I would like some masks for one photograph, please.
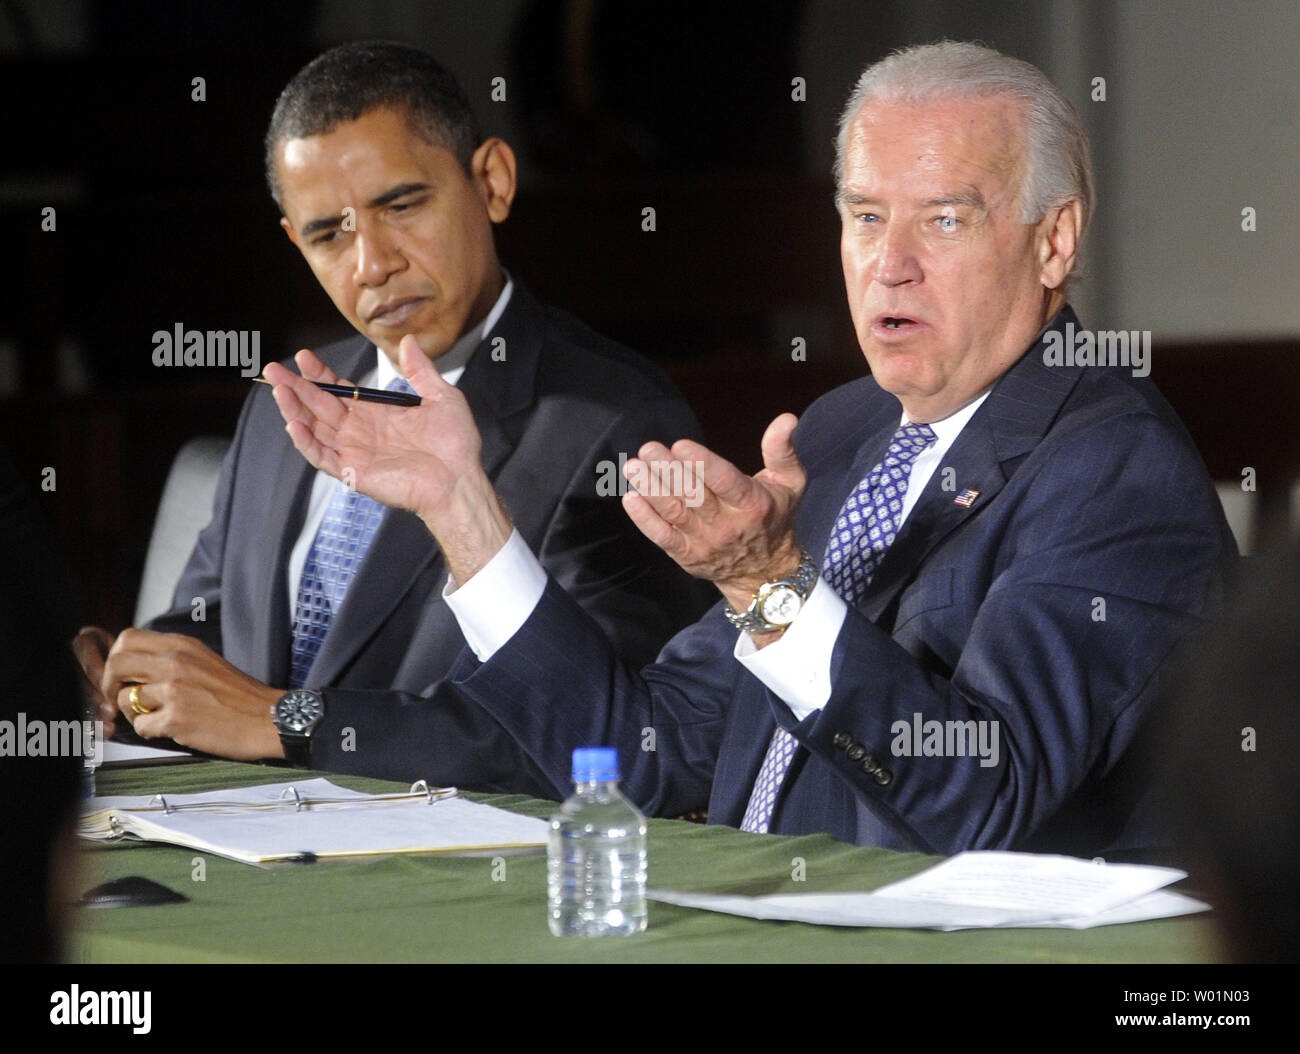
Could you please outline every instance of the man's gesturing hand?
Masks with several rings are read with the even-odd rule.
[[[623,498],[625,509],[639,529],[689,573],[715,582],[734,610],[744,611],[762,583],[794,573],[801,558],[793,529],[796,509],[805,487],[806,475],[796,456],[791,439],[797,420],[792,414],[782,414],[769,425],[762,440],[764,468],[751,478],[698,443],[681,439],[670,450],[659,443],[647,443],[625,467],[625,475],[646,493],[629,493]]]
[[[269,710],[282,693],[251,678],[192,637],[128,628],[116,638],[105,664],[99,688],[144,738],[168,737],[187,747],[227,757],[249,760],[283,756],[282,747]],[[131,707],[131,690],[138,687],[139,706],[148,712],[140,714]]]
[[[462,585],[498,551],[509,537],[512,527],[481,464],[481,438],[464,395],[442,378],[409,335],[400,341],[400,362],[406,378],[423,400],[419,407],[402,407],[341,399],[317,389],[312,382],[339,383],[338,379],[311,351],[300,351],[296,358],[302,377],[275,363],[264,371],[295,447],[315,466],[381,503],[418,514],[438,540],[454,580]]]

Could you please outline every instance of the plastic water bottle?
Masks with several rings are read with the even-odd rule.
[[[576,791],[551,818],[548,851],[549,926],[555,936],[633,935],[646,929],[646,824],[643,815],[618,791],[619,770],[617,752],[612,747],[580,748],[573,751],[572,774]]]

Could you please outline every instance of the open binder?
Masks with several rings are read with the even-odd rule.
[[[546,822],[459,798],[455,788],[430,788],[421,780],[406,793],[367,794],[342,788],[324,778],[194,794],[88,798],[79,823],[80,836],[106,841],[127,837],[173,844],[252,864],[290,860],[382,854],[483,851],[545,846],[549,828]]]

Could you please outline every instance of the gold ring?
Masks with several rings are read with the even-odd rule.
[[[139,715],[144,715],[153,712],[151,708],[143,706],[141,702],[141,685],[135,684],[131,688],[128,694],[128,701],[133,712]]]

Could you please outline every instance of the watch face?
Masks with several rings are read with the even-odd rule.
[[[314,725],[323,715],[323,701],[319,695],[311,691],[299,689],[292,691],[281,697],[276,706],[276,722],[281,730],[296,733],[301,733]]]
[[[781,627],[789,626],[802,608],[803,599],[795,589],[787,585],[777,585],[762,598],[758,606],[758,613],[762,619],[770,625]]]

